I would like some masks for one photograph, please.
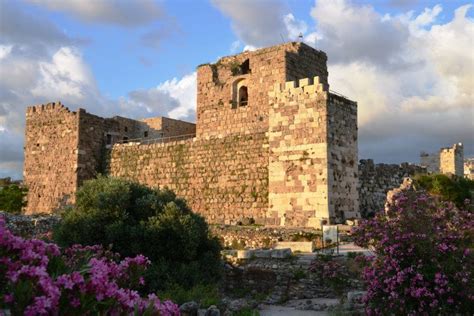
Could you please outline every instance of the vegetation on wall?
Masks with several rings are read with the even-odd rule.
[[[125,256],[142,254],[148,257],[152,263],[146,274],[148,290],[162,290],[176,284],[187,289],[199,283],[211,283],[218,279],[220,270],[220,245],[217,239],[210,237],[207,224],[203,218],[189,209],[184,200],[177,198],[175,194],[168,190],[157,190],[129,181],[115,178],[99,177],[98,179],[86,181],[77,193],[76,206],[64,212],[62,224],[55,229],[53,237],[60,245],[69,246],[78,243],[84,245],[100,244],[106,247],[111,246],[113,251]]]
[[[10,213],[16,214],[20,214],[24,206],[26,206],[26,195],[28,190],[15,184],[10,184],[0,188],[0,211],[4,211]]]

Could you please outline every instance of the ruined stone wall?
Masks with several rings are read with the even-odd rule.
[[[26,213],[48,213],[66,204],[74,202],[74,195],[77,185],[78,151],[79,133],[79,122],[77,113],[71,111],[59,103],[48,103],[50,104],[28,107],[26,113],[25,146],[24,177],[24,182],[28,189]]]
[[[360,160],[359,169],[359,188],[358,188],[360,207],[360,212],[362,217],[366,217],[370,214],[383,210],[386,198],[387,192],[394,188],[398,188],[402,184],[405,177],[410,177],[419,173],[426,173],[426,168],[408,163],[396,164],[375,164],[371,158],[367,160]]]
[[[282,45],[261,49],[251,52],[245,52],[238,55],[221,58],[217,63],[203,65],[198,68],[197,103],[197,136],[224,135],[237,133],[241,134],[266,131],[268,127],[268,93],[275,83],[285,83],[289,77],[293,80],[321,75],[327,84],[326,55],[302,43],[287,43]],[[248,102],[246,106],[239,106],[238,101],[238,87],[243,85],[248,87]],[[249,70],[247,74],[241,69],[247,59],[249,64]]]
[[[357,115],[357,103],[340,96],[330,93],[328,107],[328,155],[329,167],[328,178],[330,209],[334,211],[337,222],[344,222],[345,219],[360,218],[359,207],[359,198],[357,189],[358,181],[358,174]]]
[[[270,91],[269,136],[270,155],[269,164],[269,204],[268,217],[275,219],[274,225],[303,227],[308,226],[319,227],[322,220],[328,221],[331,215],[328,198],[328,183],[327,110],[328,94],[315,76],[313,85],[308,79],[299,80],[297,88],[295,81],[287,82],[283,87],[276,83],[274,91]]]
[[[249,135],[236,135],[222,138],[194,139],[149,145],[127,144],[117,144],[112,148],[110,163],[110,175],[134,180],[153,187],[167,187],[176,192],[178,196],[185,198],[193,210],[204,215],[209,222],[214,223],[236,224],[246,218],[253,218],[256,223],[265,224],[268,205],[268,142],[264,133]]]

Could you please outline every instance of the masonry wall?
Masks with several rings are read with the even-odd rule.
[[[316,50],[302,43],[288,43],[258,50],[251,52],[245,52],[238,55],[221,58],[217,63],[198,66],[197,103],[197,136],[224,135],[239,133],[243,134],[257,132],[264,132],[268,130],[268,93],[275,83],[283,83],[287,81],[317,76],[321,76],[325,85],[327,84],[326,54]],[[237,87],[242,84],[248,87],[248,105],[239,107],[235,98]],[[249,63],[249,74],[242,73],[239,68],[247,59]]]
[[[190,139],[181,141],[148,145],[128,144],[117,144],[112,148],[110,163],[110,175],[128,178],[153,187],[167,187],[175,191],[178,196],[185,198],[193,210],[204,215],[209,222],[214,223],[235,224],[247,218],[253,218],[256,223],[267,224],[268,192],[268,142],[264,132],[250,135],[236,135],[222,138]]]
[[[77,186],[78,151],[77,147],[79,140],[78,126],[79,126],[78,114],[71,111],[59,103],[49,103],[49,104],[30,107],[27,108],[26,117],[25,143],[24,182],[28,189],[26,213],[49,213],[54,210],[69,203],[73,203],[75,198],[74,193]]]
[[[371,158],[367,160],[360,160],[359,168],[359,185],[358,190],[360,206],[360,212],[362,217],[366,217],[371,214],[383,210],[386,198],[387,192],[394,188],[398,188],[403,182],[403,178],[412,176],[419,173],[426,173],[426,168],[408,163],[399,164],[375,164]]]
[[[330,92],[328,102],[328,158],[329,164],[328,179],[330,208],[333,212],[337,222],[344,222],[345,219],[360,218],[359,207],[359,197],[357,189],[358,181],[358,162],[357,107],[357,103],[349,100],[344,97],[331,93]]]

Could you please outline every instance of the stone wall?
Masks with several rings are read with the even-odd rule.
[[[359,207],[359,197],[357,189],[358,181],[358,147],[357,142],[358,138],[357,131],[357,103],[349,100],[343,97],[330,92],[328,103],[328,157],[329,167],[328,171],[329,209],[338,222],[342,222],[346,219],[360,218]]]
[[[366,217],[369,215],[384,209],[387,193],[388,191],[399,187],[405,177],[410,177],[419,173],[426,173],[426,168],[406,163],[399,164],[375,164],[371,158],[367,160],[360,160],[359,169],[359,189],[358,187],[360,206],[360,210],[362,217]]]
[[[212,234],[220,239],[224,248],[239,249],[253,249],[272,248],[276,246],[278,242],[287,241],[312,241],[317,248],[322,247],[322,236],[321,231],[309,228],[291,228],[275,227],[251,226],[239,226],[217,225],[210,225],[210,230]]]
[[[111,151],[110,170],[110,175],[134,180],[153,187],[167,187],[173,190],[180,196],[185,198],[193,210],[204,215],[209,222],[218,223],[235,224],[245,218],[253,218],[256,223],[265,224],[268,205],[268,143],[264,133],[249,135],[236,135],[222,138],[194,139],[165,143],[147,145],[129,144],[116,144]]]

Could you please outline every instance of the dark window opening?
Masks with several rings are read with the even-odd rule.
[[[148,137],[148,131],[144,131],[144,136],[145,138]]]
[[[123,137],[123,143],[128,143],[128,137]]]
[[[238,95],[239,97],[239,106],[247,106],[248,102],[248,91],[246,86],[241,86],[239,89]]]
[[[106,143],[107,145],[111,145],[112,143],[112,136],[111,134],[107,134],[106,137]]]
[[[128,132],[128,127],[125,126],[124,129],[125,132]]]
[[[246,59],[241,65],[240,68],[241,68],[241,72],[242,74],[246,74],[250,73],[249,60],[250,59]]]

